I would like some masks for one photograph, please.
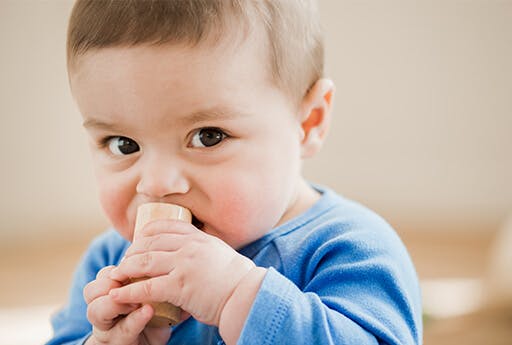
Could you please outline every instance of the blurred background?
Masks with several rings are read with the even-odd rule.
[[[333,124],[323,151],[305,165],[306,176],[312,181],[330,186],[342,194],[365,204],[378,212],[394,226],[408,248],[416,266],[422,284],[425,313],[425,344],[511,344],[512,334],[512,220],[512,184],[512,1],[469,0],[394,1],[390,0],[319,0],[325,33],[327,72],[337,86]],[[64,303],[74,267],[91,239],[108,225],[97,202],[93,174],[80,118],[69,91],[65,66],[65,41],[67,20],[73,3],[67,0],[0,0],[0,149],[1,155],[0,184],[0,344],[40,344],[50,336],[49,315]]]

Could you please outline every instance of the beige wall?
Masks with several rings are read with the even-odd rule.
[[[501,222],[512,209],[512,96],[512,1],[471,0],[393,1],[352,1],[320,0],[321,11],[326,32],[328,74],[334,79],[337,86],[335,113],[329,138],[323,151],[318,157],[306,163],[306,174],[311,180],[330,185],[339,192],[368,204],[393,222],[413,229],[446,228],[489,229]],[[67,86],[64,53],[66,23],[71,5],[70,1],[2,0],[0,4],[0,124],[0,147],[2,160],[0,172],[0,242],[4,243],[21,238],[52,237],[59,233],[71,237],[86,236],[99,231],[106,223],[97,204],[92,173],[84,135]]]

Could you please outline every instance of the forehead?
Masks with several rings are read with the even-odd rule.
[[[106,116],[110,117],[116,114],[132,114],[140,116],[149,114],[191,113],[201,109],[229,105],[239,109],[247,107],[249,111],[262,111],[263,102],[268,102],[269,107],[272,99],[284,103],[288,101],[271,80],[267,58],[265,38],[260,35],[251,34],[242,41],[235,42],[225,39],[215,45],[202,44],[194,46],[171,44],[105,48],[90,51],[80,57],[75,66],[70,72],[70,80],[72,92],[83,115]]]
[[[78,84],[91,83],[101,84],[118,82],[126,87],[130,86],[134,87],[142,81],[151,79],[153,91],[157,91],[158,87],[163,91],[172,84],[180,84],[184,86],[206,87],[214,82],[221,83],[227,87],[232,83],[244,81],[250,83],[253,87],[271,82],[271,76],[267,56],[266,41],[260,33],[256,32],[241,38],[241,35],[228,35],[221,40],[214,42],[206,41],[193,46],[182,44],[141,45],[126,47],[119,47],[92,49],[76,59],[76,63],[69,70],[72,89]]]
[[[137,64],[139,68],[146,62],[149,71],[153,67],[163,69],[175,67],[175,68],[190,71],[207,69],[211,71],[217,70],[225,72],[245,65],[244,71],[255,70],[268,72],[262,75],[271,77],[270,52],[266,31],[258,26],[238,30],[231,24],[231,30],[225,29],[222,33],[215,31],[206,34],[204,39],[196,43],[180,42],[176,43],[172,42],[154,44],[150,43],[144,43],[133,45],[117,45],[110,47],[93,48],[71,59],[69,67],[70,77],[91,73],[91,67],[97,69],[110,63],[114,63],[127,70]]]

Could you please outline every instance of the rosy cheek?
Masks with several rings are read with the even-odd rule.
[[[251,200],[247,197],[251,194],[247,187],[242,183],[234,179],[230,179],[229,182],[221,184],[216,188],[217,192],[215,193],[214,202],[225,217],[231,218],[245,218],[247,215],[250,208]]]
[[[129,240],[131,239],[131,232],[129,224],[129,221],[126,216],[127,214],[127,210],[130,200],[123,193],[123,189],[118,187],[121,185],[114,183],[104,183],[99,186],[99,198],[103,209],[107,217],[113,226],[120,232],[122,236]]]
[[[215,223],[217,229],[223,233],[222,236],[225,241],[232,245],[237,246],[251,242],[260,230],[266,219],[260,217],[262,212],[260,210],[262,206],[258,194],[251,190],[251,186],[236,183],[232,179],[230,184],[226,184],[216,193],[217,197],[212,201],[215,207],[214,216],[218,219]]]

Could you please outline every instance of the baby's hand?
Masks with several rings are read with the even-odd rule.
[[[148,223],[143,229],[140,237],[127,251],[125,260],[109,274],[111,278],[122,282],[129,278],[148,277],[152,278],[111,290],[110,295],[115,302],[122,303],[168,302],[180,307],[201,322],[212,325],[218,325],[223,308],[240,281],[255,265],[252,261],[241,255],[221,240],[205,233],[190,224],[174,220],[159,220]]]
[[[153,314],[153,309],[148,305],[120,303],[113,300],[109,293],[114,288],[118,288],[122,286],[120,281],[112,280],[109,276],[114,266],[108,266],[99,271],[95,280],[86,285],[83,292],[85,301],[88,305],[87,312],[87,316],[93,327],[92,335],[85,344],[93,345],[102,344],[137,345],[155,345],[166,344],[170,334],[170,328],[147,328],[146,326]]]

